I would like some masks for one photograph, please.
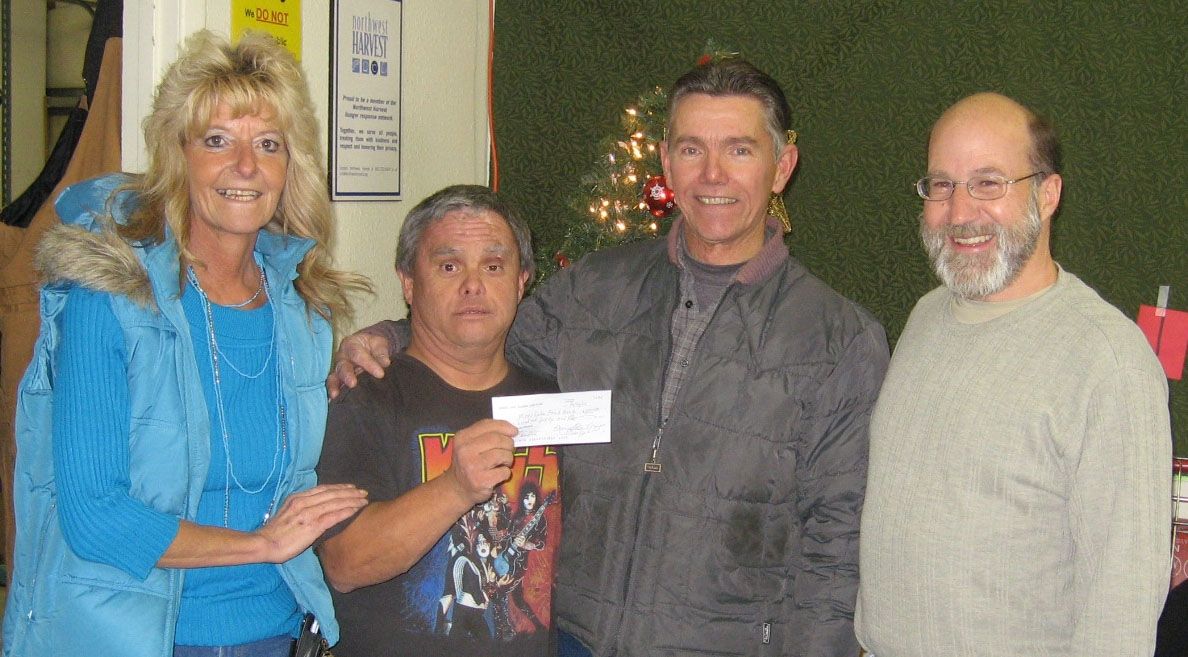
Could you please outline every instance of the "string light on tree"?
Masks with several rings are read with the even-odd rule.
[[[659,144],[663,137],[667,99],[663,90],[658,87],[643,94],[623,110],[620,116],[621,132],[604,139],[600,149],[603,153],[590,171],[580,181],[581,196],[573,202],[589,220],[575,223],[567,232],[564,244],[545,265],[549,270],[541,271],[541,278],[566,265],[574,258],[599,249],[657,236],[666,229],[676,204],[670,190],[661,195],[661,208],[671,199],[672,203],[665,213],[657,214],[649,191],[658,177],[662,181],[662,168],[659,156]]]
[[[667,98],[663,89],[657,87],[641,95],[620,114],[621,130],[603,140],[599,146],[600,154],[592,168],[582,179],[572,206],[582,218],[570,225],[561,248],[537,264],[539,281],[586,253],[643,239],[653,238],[667,231],[677,209],[674,192],[666,184],[659,156],[659,145],[663,138],[666,119]],[[739,55],[718,46],[711,40],[698,61],[699,65]]]

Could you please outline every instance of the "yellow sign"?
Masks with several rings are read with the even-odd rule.
[[[237,40],[248,30],[265,32],[274,36],[300,61],[301,57],[301,0],[232,0],[231,5],[232,23],[231,28],[233,40]]]

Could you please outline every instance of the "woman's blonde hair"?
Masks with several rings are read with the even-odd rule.
[[[264,228],[270,232],[313,239],[314,245],[298,266],[297,290],[310,308],[330,321],[338,334],[348,326],[353,316],[352,294],[372,291],[367,278],[332,269],[330,252],[335,228],[324,173],[318,126],[305,75],[293,56],[270,35],[248,32],[234,45],[204,29],[188,38],[178,59],[169,67],[156,90],[151,113],[143,123],[149,161],[145,174],[134,176],[129,187],[139,195],[139,206],[119,232],[129,241],[155,243],[163,242],[166,223],[177,239],[182,264],[196,261],[189,249],[191,205],[184,145],[204,133],[216,109],[225,103],[235,116],[270,114],[284,137],[289,157],[284,188],[274,217]]]

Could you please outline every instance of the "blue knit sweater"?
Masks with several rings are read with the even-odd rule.
[[[62,339],[55,391],[54,450],[59,482],[63,534],[73,550],[86,558],[115,566],[141,578],[159,560],[176,535],[179,519],[153,510],[128,495],[128,398],[123,335],[105,295],[79,287],[72,290],[62,315]],[[228,479],[220,419],[216,404],[207,323],[198,294],[188,286],[181,298],[191,333],[211,426],[211,463],[196,519],[199,524],[222,526],[244,531],[256,530],[271,507],[284,460],[278,453],[276,363],[270,349],[274,318],[270,304],[249,312],[211,305],[220,353],[220,380],[234,474],[245,491]],[[232,645],[295,631],[300,616],[294,596],[271,564],[188,569],[178,618],[176,642],[183,645]]]

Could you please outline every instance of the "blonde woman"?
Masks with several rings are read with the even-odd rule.
[[[4,624],[4,655],[288,656],[304,615],[313,612],[330,642],[337,640],[337,628],[318,562],[308,546],[326,529],[364,506],[366,493],[350,485],[314,486],[327,408],[323,380],[328,370],[333,328],[350,317],[349,294],[367,289],[366,281],[330,268],[328,250],[332,224],[312,103],[300,65],[270,37],[250,34],[233,46],[206,31],[192,37],[159,86],[144,130],[151,160],[144,175],[99,178],[67,189],[56,204],[63,221],[41,244],[38,266],[48,280],[42,291],[42,328],[32,362],[22,382],[17,423],[19,453],[16,472],[17,552]]]

